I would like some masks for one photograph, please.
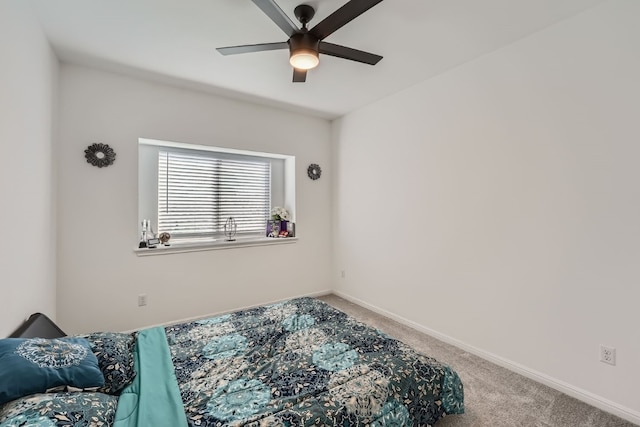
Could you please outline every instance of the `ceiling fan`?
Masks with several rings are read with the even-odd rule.
[[[289,39],[282,42],[235,46],[216,48],[221,54],[228,55],[283,49],[290,49],[290,63],[294,67],[293,82],[305,82],[308,70],[318,65],[320,53],[372,65],[376,64],[383,58],[381,56],[347,47],[326,42],[323,40],[337,30],[382,1],[383,0],[351,0],[338,9],[312,28],[308,30],[307,25],[316,12],[312,6],[304,4],[298,5],[294,10],[295,17],[302,23],[302,28],[298,28],[273,0],[252,0],[272,21],[286,33]]]

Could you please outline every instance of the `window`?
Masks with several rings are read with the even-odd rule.
[[[213,153],[182,153],[161,150],[159,154],[158,177],[158,231],[168,231],[175,238],[188,237],[220,236],[223,232],[226,221],[230,216],[235,219],[239,234],[248,233],[259,233],[263,230],[271,208],[270,192],[271,163],[267,160],[221,159]]]
[[[172,243],[213,242],[224,239],[224,227],[228,217],[233,217],[237,225],[237,239],[264,237],[271,206],[284,206],[293,214],[293,206],[295,158],[290,156],[144,139],[139,139],[139,231],[143,220],[149,220],[155,233],[170,232]]]

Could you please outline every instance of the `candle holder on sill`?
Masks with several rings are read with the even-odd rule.
[[[237,225],[235,220],[233,217],[229,217],[226,222],[224,226],[224,233],[227,238],[226,241],[235,241],[236,239],[234,238],[237,232]]]

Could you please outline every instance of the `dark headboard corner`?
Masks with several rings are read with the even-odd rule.
[[[13,338],[57,338],[66,336],[66,334],[47,316],[41,313],[34,313],[19,327],[8,337]]]

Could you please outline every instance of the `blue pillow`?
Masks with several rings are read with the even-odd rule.
[[[0,405],[17,398],[32,394],[45,392],[50,389],[62,386],[69,386],[81,389],[104,386],[104,378],[88,341],[83,338],[66,338],[50,339],[34,338],[30,339],[20,338],[0,339]]]

